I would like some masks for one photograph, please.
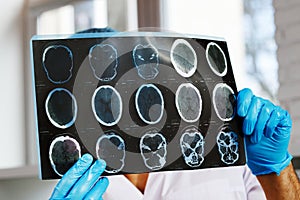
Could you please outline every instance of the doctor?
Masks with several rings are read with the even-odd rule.
[[[164,199],[253,199],[257,200],[266,198],[271,199],[289,200],[300,199],[300,187],[299,180],[295,172],[291,163],[292,156],[288,152],[288,146],[292,124],[291,118],[288,112],[266,100],[259,97],[254,96],[250,89],[244,89],[239,92],[237,99],[237,114],[243,118],[243,130],[245,137],[248,161],[246,166],[171,172],[159,172],[155,173],[119,175],[108,177],[100,177],[106,166],[104,160],[98,160],[93,163],[93,159],[91,155],[87,154],[83,155],[79,161],[66,173],[56,186],[50,199],[130,199],[134,200],[143,199],[154,199],[152,200]]]

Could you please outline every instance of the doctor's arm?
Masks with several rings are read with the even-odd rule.
[[[253,174],[256,175],[263,188],[267,198],[270,199],[287,199],[291,200],[296,199],[300,199],[300,183],[291,163],[292,156],[288,152],[288,145],[290,138],[290,134],[292,125],[292,121],[288,112],[284,110],[280,107],[275,105],[269,101],[255,96],[250,89],[244,89],[239,92],[237,100],[237,114],[243,118],[243,131],[245,135],[245,140],[248,160],[247,164],[250,168]]]
[[[258,175],[257,177],[263,188],[266,195],[268,199],[278,199],[282,200],[286,199],[293,200],[300,199],[300,191],[299,180],[297,176],[291,163],[286,167],[286,168],[282,170],[279,176],[274,173],[263,175]]]

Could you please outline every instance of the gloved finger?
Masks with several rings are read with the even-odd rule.
[[[108,186],[109,182],[107,178],[105,177],[103,177],[98,180],[98,181],[93,187],[90,191],[85,197],[84,199],[90,200],[91,199],[102,199],[102,196],[106,190]]]
[[[277,106],[274,106],[274,108],[272,112],[268,122],[267,123],[266,130],[265,130],[266,132],[265,133],[266,137],[271,138],[274,133],[275,129],[278,125],[281,119],[280,118],[280,110],[281,108]]]
[[[242,90],[238,93],[237,102],[237,114],[242,117],[244,117],[246,116],[250,106],[253,95],[252,91],[250,89],[246,88]]]
[[[69,192],[73,186],[78,180],[87,170],[89,168],[93,161],[93,157],[89,154],[84,154],[66,173],[59,182],[56,186],[54,190],[50,199],[61,199],[65,197]]]
[[[255,126],[257,122],[257,119],[263,105],[263,101],[261,101],[261,99],[254,96],[253,97],[251,101],[250,106],[248,110],[247,114],[244,119],[243,126],[243,130],[244,134],[249,135],[254,134],[251,137],[251,138],[254,138],[250,140],[256,141],[257,140],[257,136],[253,133]]]
[[[103,160],[96,160],[95,162],[85,173],[77,182],[72,189],[68,195],[68,197],[72,198],[76,197],[76,199],[83,199],[83,198],[89,191],[92,187],[97,181],[105,169],[106,165],[105,161]]]
[[[279,120],[278,124],[275,128],[274,133],[279,133],[275,135],[277,136],[276,137],[283,139],[284,138],[288,138],[290,137],[290,133],[292,126],[292,122],[291,118],[289,114],[286,110],[284,110],[279,107],[278,110],[279,116]]]
[[[290,114],[289,115],[288,111],[284,110],[282,110],[282,120],[280,120],[279,126],[283,128],[287,131],[290,131],[292,127],[292,120]]]
[[[258,143],[261,139],[264,134],[264,131],[267,123],[270,117],[272,110],[273,109],[270,109],[272,106],[270,102],[262,99],[263,105],[259,114],[256,125],[255,126],[254,132],[253,136],[255,136],[255,137],[251,137],[251,142],[254,143]]]

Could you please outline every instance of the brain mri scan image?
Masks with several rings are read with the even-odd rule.
[[[46,112],[46,113],[50,122],[56,127],[59,128],[64,129],[68,128],[73,125],[76,119],[77,113],[77,103],[75,97],[67,90],[63,88],[57,88],[53,90],[48,94],[45,104]]]
[[[97,121],[106,126],[112,126],[116,125],[119,121],[121,117],[122,113],[122,100],[120,95],[117,90],[113,87],[109,85],[101,85],[103,86],[98,87],[95,91],[92,98],[92,108],[95,118],[96,116]]]
[[[228,121],[232,120],[235,114],[235,107],[236,97],[231,87],[224,83],[220,83],[216,85],[213,91],[213,103],[215,111],[218,117],[223,121]]]
[[[93,160],[102,159],[107,163],[103,176],[116,176],[132,173],[140,173],[182,170],[199,170],[210,168],[246,165],[246,158],[244,140],[241,128],[242,124],[236,109],[237,90],[226,39],[216,37],[151,30],[122,32],[102,32],[114,30],[106,29],[90,29],[79,33],[93,32],[94,34],[53,35],[33,36],[31,40],[32,74],[34,97],[34,114],[38,141],[40,179],[58,179],[83,155],[87,153],[93,155]]]
[[[142,157],[144,161],[145,166],[151,170],[158,170],[164,167],[165,163],[166,163],[167,149],[167,145],[165,137],[160,133],[158,132],[152,131],[154,132],[149,132],[143,135],[140,141],[140,149]]]
[[[182,83],[178,88],[176,92],[175,98],[175,102],[177,110],[180,116],[184,121],[189,122],[194,122],[198,121],[201,115],[202,109],[202,99],[199,91],[193,84],[189,83]]]
[[[149,80],[153,79],[157,76],[159,72],[158,68],[159,64],[159,55],[158,51],[155,47],[150,44],[143,45],[141,44],[137,44],[133,50],[133,60],[139,76],[145,80]]]
[[[73,55],[71,50],[67,47],[63,45],[53,45],[46,48],[43,53],[42,61],[45,72],[47,76],[50,81],[56,84],[61,84],[65,83],[72,77],[73,61]]]
[[[195,51],[191,45],[186,40],[182,39],[177,39],[173,44],[170,53],[171,61],[177,73],[184,77],[191,77],[195,72],[197,68],[197,56]]]
[[[236,133],[232,131],[230,127],[223,127],[220,131],[217,137],[217,142],[218,148],[221,158],[222,162],[228,164],[228,165],[233,164],[237,161],[239,157],[238,142],[238,137]]]
[[[227,61],[225,55],[223,51],[216,43],[212,42],[208,44],[206,51],[206,57],[209,65],[212,71],[217,75],[221,77],[225,76],[227,72]]]
[[[116,48],[113,46],[109,44],[96,44],[90,48],[89,55],[89,62],[95,77],[100,80],[103,81],[109,81],[113,79],[117,74],[118,59],[116,58],[118,57]]]
[[[186,164],[191,167],[199,167],[202,163],[204,160],[204,155],[203,157],[204,151],[204,139],[202,135],[198,129],[194,127],[190,127],[192,128],[187,128],[183,133],[180,139],[180,145],[182,153],[183,156]]]
[[[117,135],[113,132],[111,133],[106,135],[102,135],[97,141],[96,148],[97,158],[105,160],[105,161],[107,165],[105,171],[109,173],[116,173],[122,170],[125,164],[125,143],[123,139],[118,135]]]
[[[77,160],[81,157],[81,149],[79,144],[75,139],[68,136],[60,136],[56,138],[52,141],[52,142],[49,149],[49,157],[51,165],[56,174],[60,176],[62,176],[67,172],[69,168],[73,166]]]
[[[155,85],[151,84],[143,84],[138,90],[136,94],[135,101],[135,105],[139,116],[145,123],[150,124],[154,124],[158,123],[161,119],[163,115],[164,105],[164,100],[161,92]]]

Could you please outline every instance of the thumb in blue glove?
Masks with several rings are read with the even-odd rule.
[[[269,101],[259,97],[254,96],[250,89],[244,89],[239,92],[237,100],[237,114],[244,118],[243,125],[243,131],[245,135],[245,142],[247,153],[247,163],[254,175],[260,175],[273,173],[275,172],[278,176],[282,170],[289,165],[292,157],[288,152],[288,146],[290,138],[290,134],[292,125],[292,121],[289,113],[280,107],[275,105]]]
[[[49,200],[74,199],[78,200],[85,199],[102,199],[102,196],[108,186],[108,179],[105,177],[100,177],[105,169],[106,165],[105,161],[101,160],[96,160],[93,164],[93,157],[89,154],[84,154],[66,173],[58,183],[55,188]]]

